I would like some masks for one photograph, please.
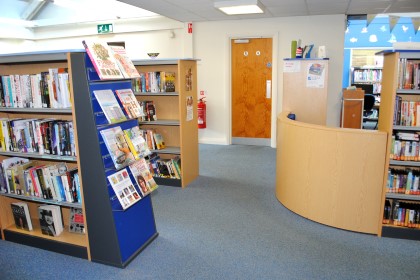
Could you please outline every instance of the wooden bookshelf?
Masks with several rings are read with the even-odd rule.
[[[397,96],[401,96],[402,100],[413,101],[420,101],[420,89],[401,89],[399,86],[399,79],[401,67],[400,62],[401,59],[414,60],[420,60],[420,50],[397,50],[393,51],[383,51],[384,60],[380,112],[378,126],[378,130],[388,133],[387,148],[385,158],[385,172],[383,182],[383,191],[381,197],[381,209],[382,209],[378,231],[380,236],[398,238],[420,240],[420,229],[404,227],[405,226],[396,226],[389,224],[382,224],[382,218],[384,214],[385,201],[390,200],[394,202],[399,201],[407,201],[416,204],[418,203],[420,196],[391,193],[387,192],[388,175],[387,173],[390,167],[399,169],[403,169],[407,168],[420,170],[420,162],[412,161],[399,161],[390,159],[392,140],[392,136],[395,131],[416,132],[420,132],[420,126],[418,127],[395,125],[394,120],[395,101]]]
[[[184,59],[164,59],[160,60],[135,60],[133,62],[139,72],[175,72],[175,92],[135,92],[136,98],[140,101],[150,100],[154,102],[157,114],[157,121],[147,122],[139,122],[142,129],[154,129],[163,136],[167,148],[163,150],[154,150],[163,158],[169,158],[176,155],[181,156],[181,180],[155,177],[155,179],[159,184],[185,187],[197,177],[199,172],[198,149],[197,94],[197,69],[196,60]],[[193,96],[193,118],[187,121],[187,112],[186,101],[189,96]],[[187,89],[186,82],[187,71],[191,70],[192,76],[192,85],[191,89]]]
[[[89,243],[87,234],[70,233],[68,229],[70,208],[72,207],[85,209],[84,204],[59,202],[40,198],[22,196],[10,194],[0,194],[0,217],[2,228],[2,237],[7,240],[78,257],[89,259]],[[69,52],[50,52],[30,53],[11,55],[0,55],[0,75],[6,75],[17,74],[21,75],[39,73],[46,71],[50,68],[70,68],[70,59]],[[40,119],[47,118],[53,118],[60,120],[73,121],[76,144],[77,151],[77,132],[74,114],[74,105],[73,108],[60,109],[44,108],[0,108],[0,117],[5,118],[21,118],[25,119],[36,118]],[[60,205],[65,229],[59,236],[53,237],[42,234],[39,226],[38,207],[44,204]],[[0,152],[0,160],[11,157],[21,157],[36,160],[42,164],[48,164],[60,162],[66,162],[69,168],[79,167],[78,157],[30,153],[6,152]],[[33,231],[28,231],[17,229],[14,224],[13,216],[10,205],[11,203],[25,201],[28,205],[34,229]],[[73,100],[73,94],[71,90],[71,97]]]

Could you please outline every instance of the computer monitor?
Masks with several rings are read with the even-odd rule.
[[[365,94],[373,94],[373,84],[353,84],[351,85],[357,87],[355,88],[360,88],[364,90]]]

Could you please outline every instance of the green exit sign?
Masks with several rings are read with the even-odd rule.
[[[113,24],[99,24],[101,25],[97,25],[97,32],[98,34],[111,33],[113,32]]]

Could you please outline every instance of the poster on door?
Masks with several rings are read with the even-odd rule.
[[[318,63],[311,63],[307,65],[306,78],[306,87],[311,88],[324,88],[325,80],[325,65]]]

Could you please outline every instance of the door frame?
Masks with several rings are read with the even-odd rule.
[[[228,113],[229,119],[227,127],[226,135],[228,136],[228,144],[232,146],[232,74],[232,69],[231,65],[232,55],[231,40],[238,39],[272,38],[272,85],[271,100],[272,104],[271,109],[271,136],[270,145],[272,148],[276,148],[276,135],[277,131],[276,127],[278,107],[278,95],[279,91],[278,84],[279,79],[278,74],[278,48],[279,44],[278,43],[279,37],[278,32],[274,34],[266,34],[257,36],[255,35],[228,35],[227,41],[228,57],[226,64],[227,64],[225,69],[229,69],[226,74],[228,83],[226,83],[228,87],[227,91],[225,91],[229,93],[226,97],[226,103],[228,106]]]

